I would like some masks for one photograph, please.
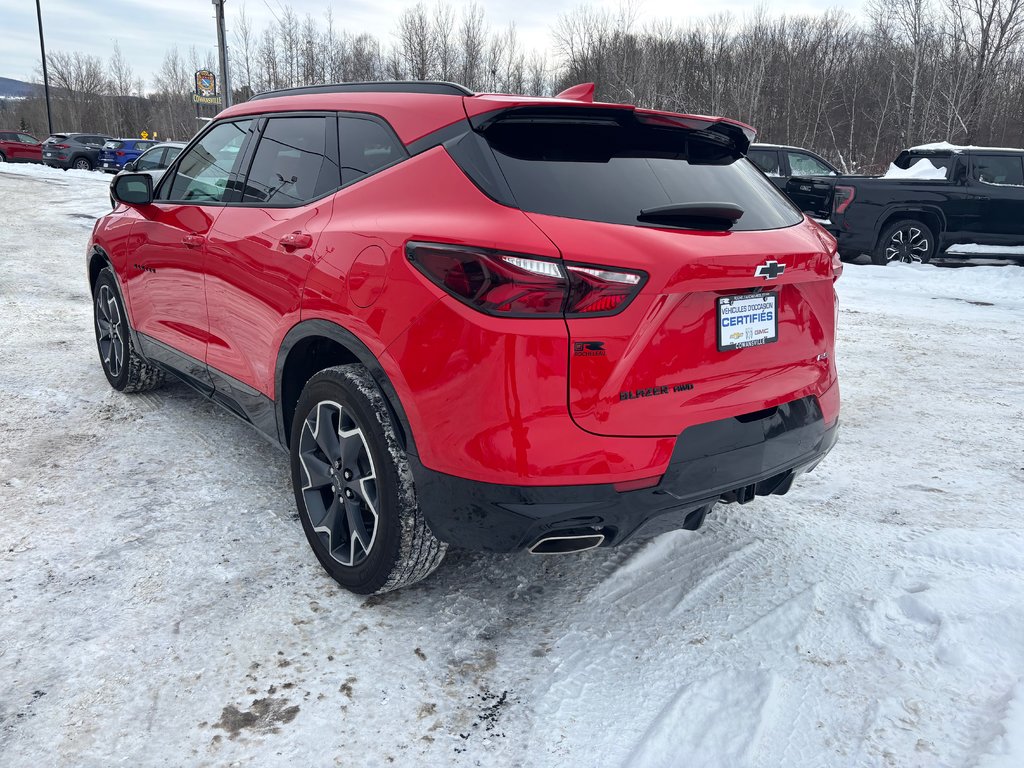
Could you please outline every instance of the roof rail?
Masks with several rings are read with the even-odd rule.
[[[474,92],[458,84],[439,81],[368,81],[294,87],[264,92],[252,97],[250,101],[284,96],[363,92],[364,93],[418,93],[444,95],[473,96]]]

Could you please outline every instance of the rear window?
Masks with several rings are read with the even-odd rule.
[[[955,163],[956,158],[953,154],[940,155],[924,153],[915,153],[903,151],[892,164],[901,169],[908,169],[913,165],[923,158],[928,160],[933,167],[945,170],[947,179],[952,179],[953,175],[950,173]]]
[[[103,146],[106,149],[119,149],[124,146],[124,142],[120,141],[106,141]]]
[[[54,143],[66,140],[68,136],[65,134],[53,134],[46,139],[45,143]]]
[[[523,210],[562,217],[637,226],[641,209],[688,203],[733,203],[743,208],[743,215],[730,228],[735,231],[777,229],[799,223],[803,218],[781,193],[745,158],[730,147],[692,131],[644,125],[631,117],[584,120],[532,118],[501,120],[484,132],[517,205]]]

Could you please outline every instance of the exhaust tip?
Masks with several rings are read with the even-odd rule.
[[[605,541],[605,535],[601,533],[575,534],[546,536],[540,539],[529,547],[528,551],[532,554],[542,555],[547,554],[572,554],[589,550],[600,546]]]

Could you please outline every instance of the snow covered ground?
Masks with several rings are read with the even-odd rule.
[[[606,766],[669,767],[968,766],[1016,768],[1024,761],[1024,267],[847,266],[840,289],[843,432],[834,453],[787,496],[717,509],[701,532],[679,532],[619,549],[549,559],[453,552],[432,579],[404,591],[368,600],[341,591],[320,571],[294,518],[285,457],[238,421],[176,384],[135,398],[110,391],[100,370],[93,342],[83,256],[93,217],[106,211],[106,176],[21,167],[0,167],[0,435],[0,765],[10,768],[49,766]]]

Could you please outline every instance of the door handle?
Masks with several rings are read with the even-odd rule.
[[[313,240],[310,234],[297,231],[284,235],[280,240],[280,245],[287,250],[292,250],[300,248],[303,249],[311,247]]]
[[[187,248],[198,248],[202,246],[205,240],[205,237],[194,233],[183,236],[181,243]]]

